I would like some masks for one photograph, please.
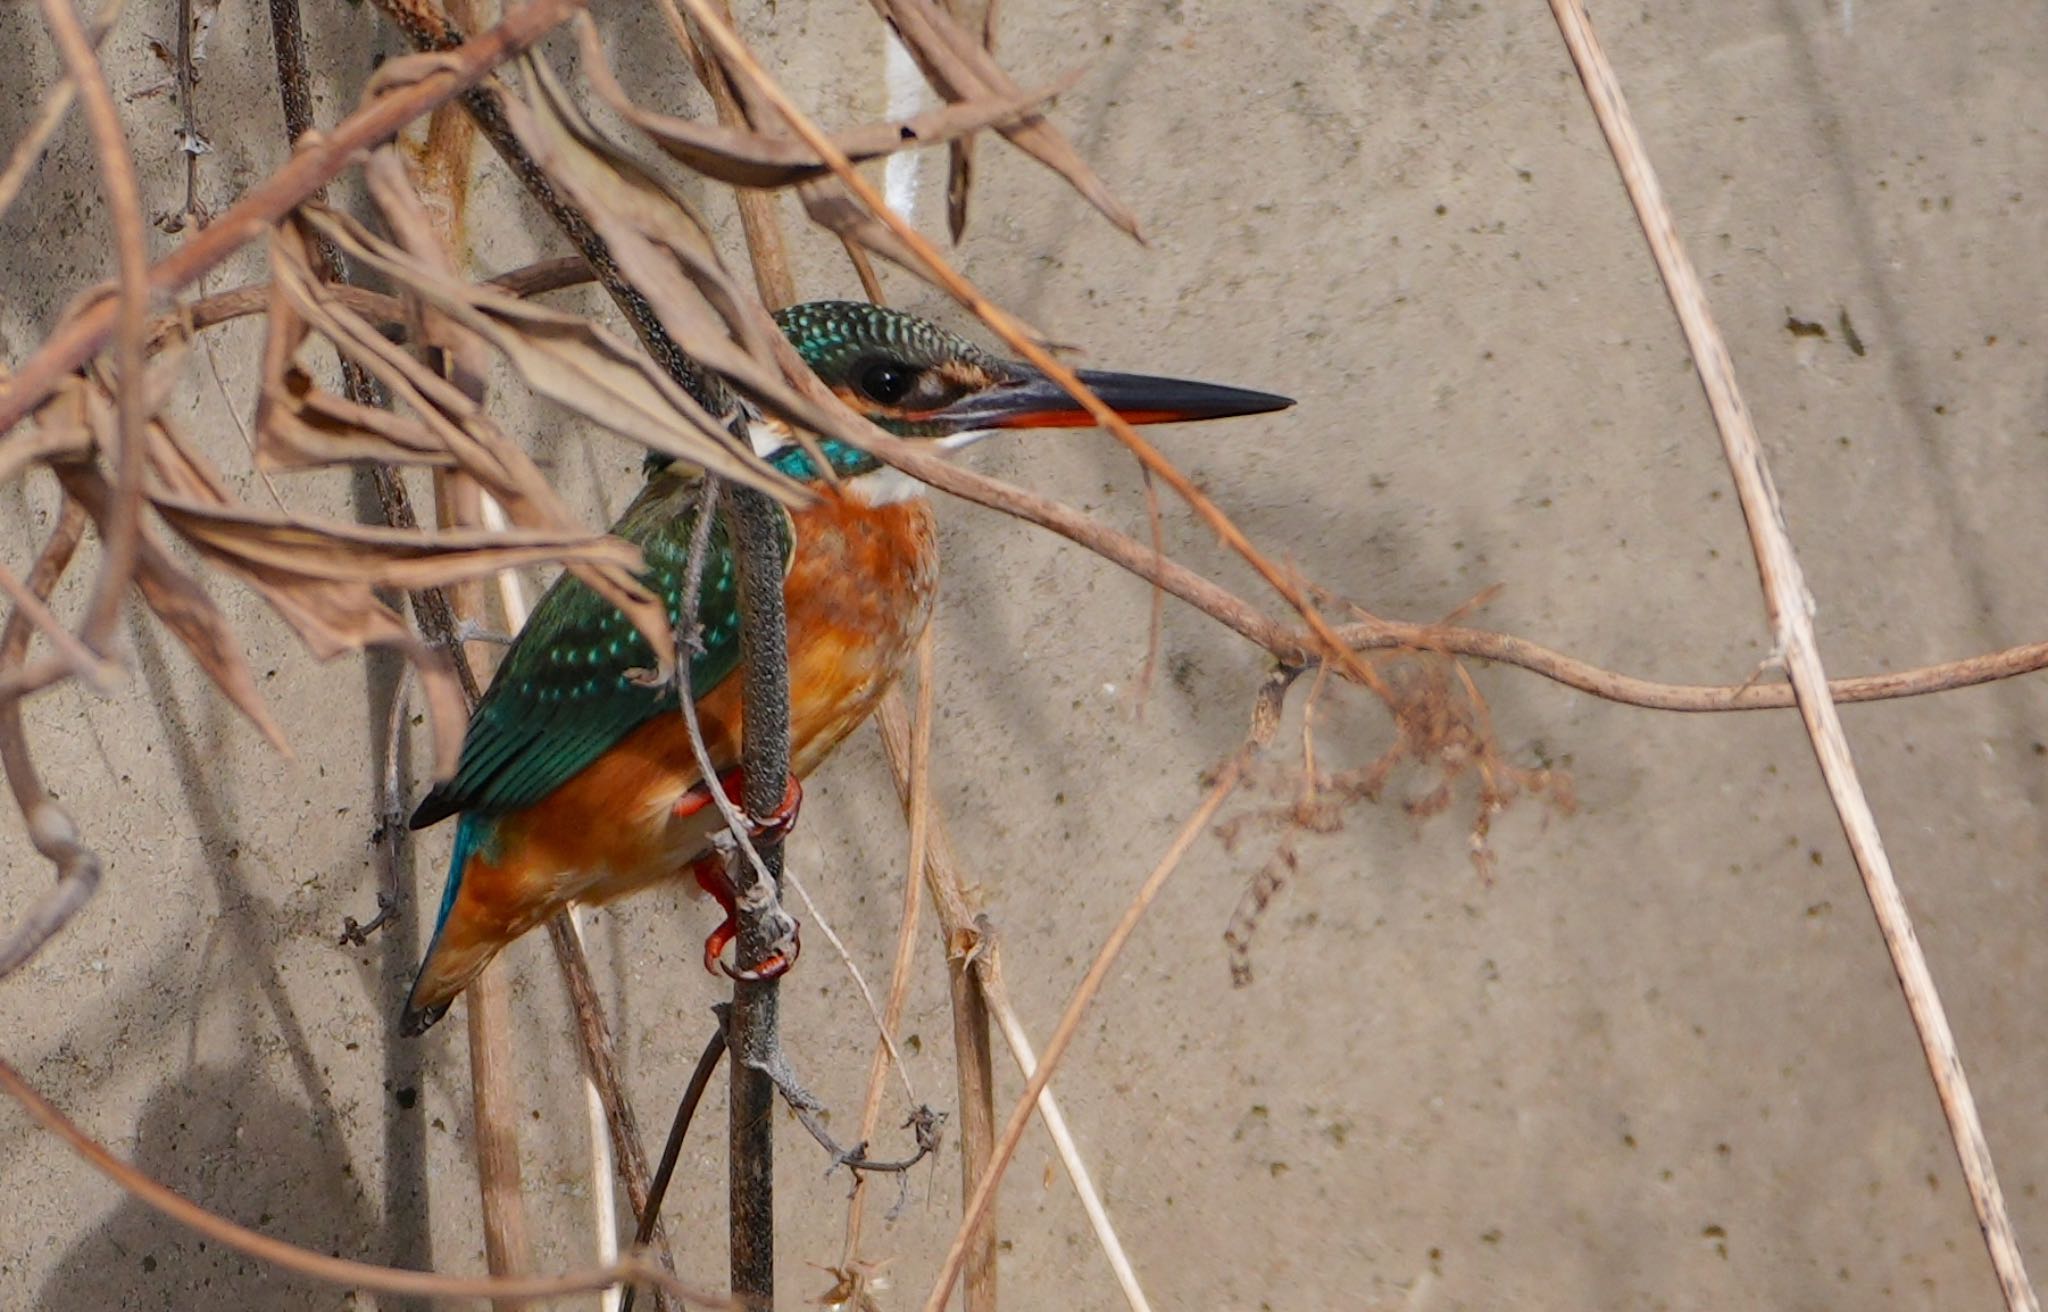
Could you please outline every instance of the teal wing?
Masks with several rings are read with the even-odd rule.
[[[623,615],[578,579],[565,573],[544,596],[503,661],[469,725],[456,773],[426,796],[410,821],[416,830],[459,812],[495,814],[527,807],[551,793],[643,723],[678,706],[674,683],[652,688],[640,681],[656,664],[651,647]],[[697,482],[658,476],[636,500],[612,531],[642,548],[647,568],[645,579],[664,597],[671,622],[679,625],[688,550],[699,503]],[[730,543],[721,524],[715,525],[704,563],[699,611],[703,649],[690,660],[692,698],[701,696],[731,673],[739,661],[737,578]]]

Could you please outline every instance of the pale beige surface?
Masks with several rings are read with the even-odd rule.
[[[1233,991],[1218,933],[1271,838],[1201,846],[1130,945],[1058,1084],[1157,1308],[1991,1308],[1997,1297],[1903,1009],[1795,720],[1783,714],[1688,718],[1612,707],[1508,669],[1476,672],[1514,759],[1569,767],[1583,806],[1567,819],[1524,801],[1496,823],[1490,886],[1466,859],[1468,804],[1420,823],[1389,802],[1311,840],[1256,945],[1256,985]],[[1479,620],[1640,675],[1739,682],[1767,652],[1743,531],[1692,374],[1610,164],[1542,4],[1163,4],[1006,6],[1003,55],[1026,80],[1091,61],[1057,116],[1145,220],[1153,245],[1134,247],[1010,150],[986,145],[966,270],[1091,362],[1267,386],[1302,398],[1291,415],[1160,437],[1259,542],[1380,612],[1427,618],[1503,582]],[[1602,7],[1597,17],[1731,343],[1817,597],[1824,654],[1840,673],[1902,667],[2043,636],[2048,399],[2042,380],[2048,13],[2031,0],[1909,6],[1812,2]],[[369,788],[390,663],[310,664],[258,605],[221,586],[298,756],[277,760],[153,628],[132,629],[137,679],[108,702],[62,691],[31,710],[49,775],[108,859],[108,885],[70,932],[0,993],[5,1055],[118,1151],[213,1207],[300,1243],[379,1260],[479,1268],[461,1024],[405,1042],[391,1024],[425,930],[417,914],[366,949],[335,946],[341,917],[372,908]],[[1148,597],[1140,584],[1067,546],[975,509],[946,504],[937,790],[1004,937],[1020,1006],[1041,1040],[1106,926],[1198,796],[1198,773],[1236,742],[1261,659],[1202,616],[1169,608],[1163,677],[1142,721],[1129,713]],[[2047,706],[2038,680],[1846,713],[1854,745],[1973,1073],[2023,1246],[2048,1271],[2042,831]],[[12,1111],[0,1111],[0,1307],[336,1307],[368,1304],[225,1256],[126,1201]],[[694,963],[708,908],[657,894],[594,917],[590,936],[644,1124],[661,1124],[705,1034],[715,990]],[[566,1265],[591,1253],[582,1110],[562,991],[539,935],[513,950],[529,1192],[543,1260]],[[813,784],[792,858],[872,978],[886,974],[904,839],[872,735],[861,734]],[[17,360],[70,295],[111,268],[85,131],[73,121],[25,202],[0,222],[0,346]],[[1109,1309],[1117,1298],[1045,1140],[1034,1130],[1002,1196],[1008,1307]],[[227,4],[200,95],[203,195],[218,208],[283,156],[261,11]],[[863,6],[783,3],[752,20],[789,82],[830,119],[882,110],[882,55]],[[867,1022],[817,933],[786,1003],[791,1053],[846,1128],[866,1075]],[[994,444],[971,458],[1133,528],[1144,522],[1131,461],[1098,436]],[[783,1300],[795,1307],[830,1283],[845,1188],[792,1126],[782,1135]],[[506,409],[594,518],[623,503],[634,458],[505,389]],[[868,1247],[891,1262],[890,1308],[920,1301],[957,1206],[952,1148]],[[722,1155],[700,1133],[670,1211],[687,1271],[722,1278]],[[368,8],[311,6],[330,122],[389,45]],[[493,272],[558,248],[524,204],[494,181],[479,192],[474,267]],[[19,134],[52,64],[30,11],[2,8],[0,136]],[[920,1095],[953,1104],[944,992],[928,938],[908,1023]],[[624,75],[652,101],[689,106],[648,14],[604,7]],[[170,97],[125,102],[156,209],[180,203]],[[197,360],[179,413],[259,500],[220,389]],[[1320,727],[1327,761],[1359,765],[1384,747],[1384,717],[1354,699]],[[124,94],[159,80],[142,38],[174,22],[161,2],[135,9],[112,44]],[[0,500],[0,542],[24,564],[53,503],[43,482]],[[0,884],[11,916],[47,878],[9,827]],[[1207,531],[1174,513],[1175,553],[1250,590]],[[219,334],[220,377],[245,417],[255,331]],[[807,294],[853,291],[830,243],[806,240],[798,256]],[[289,481],[293,504],[346,511],[343,479]],[[418,896],[435,897],[448,837],[421,841]],[[1826,339],[1790,335],[1787,314],[1828,326]],[[934,158],[918,214],[937,228]]]

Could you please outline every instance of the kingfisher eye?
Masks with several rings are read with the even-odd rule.
[[[883,405],[893,405],[901,401],[910,391],[918,379],[919,371],[905,364],[884,361],[868,365],[860,371],[857,381],[858,390],[868,399]]]

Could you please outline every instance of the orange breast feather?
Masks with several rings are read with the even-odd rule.
[[[907,663],[928,621],[938,579],[932,511],[922,497],[876,507],[828,491],[795,515],[797,550],[785,583],[792,694],[792,770],[804,778],[866,717]],[[644,725],[536,805],[500,819],[494,849],[472,857],[459,894],[477,918],[511,937],[524,932],[570,901],[600,902],[683,872],[721,825],[714,808],[677,820],[671,812],[699,780],[680,715],[665,715]],[[698,713],[712,758],[722,772],[738,762],[741,676],[736,672],[698,701]]]

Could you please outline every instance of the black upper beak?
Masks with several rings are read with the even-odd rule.
[[[1077,375],[1117,414],[1131,424],[1184,422],[1267,413],[1293,406],[1292,398],[1247,389],[1169,378],[1081,369]],[[1082,428],[1095,426],[1096,420],[1058,385],[1030,365],[1011,363],[1011,379],[960,399],[932,416],[954,432],[1043,427]]]

